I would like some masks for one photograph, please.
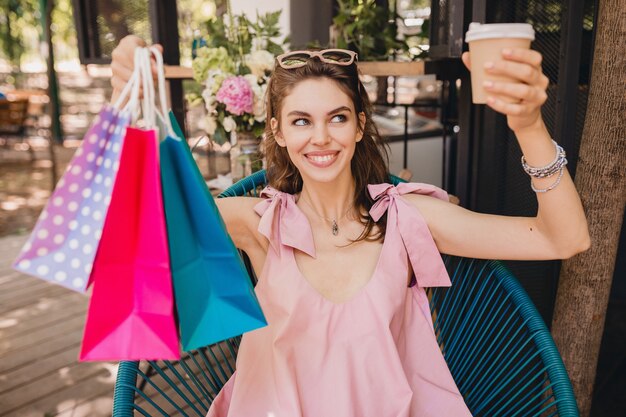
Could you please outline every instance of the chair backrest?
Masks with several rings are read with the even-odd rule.
[[[443,256],[453,285],[449,288],[436,288],[429,292],[429,296],[437,340],[455,381],[469,408],[474,416],[578,416],[578,410],[569,379],[550,334],[530,299],[515,278],[500,262]],[[130,417],[135,410],[146,416],[163,416],[178,415],[204,417],[214,398],[233,372],[240,337],[186,353],[180,362],[121,362],[114,397],[114,417]],[[220,197],[255,195],[266,185],[265,171],[261,171],[243,179],[222,193]],[[391,181],[395,184],[403,180],[391,176]]]
[[[24,127],[24,123],[27,117],[29,101],[28,99],[15,99],[17,100],[0,99],[0,134],[22,134]]]

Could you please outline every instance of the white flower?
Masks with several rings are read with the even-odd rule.
[[[259,85],[259,78],[252,74],[248,74],[244,76],[244,77],[251,87],[254,93],[253,113],[255,120],[259,122],[263,122],[266,118],[265,105],[265,98],[266,84]],[[265,79],[261,78],[260,80],[262,81]]]
[[[215,119],[215,117],[208,115],[207,116],[199,121],[199,127],[205,131],[208,135],[212,135],[214,134],[217,127],[217,123]]]
[[[255,120],[259,122],[264,122],[266,118],[265,103],[263,100],[258,100],[260,101],[255,101],[253,109]]]
[[[225,78],[227,78],[230,74],[224,72],[220,70],[212,69],[207,72],[207,77],[204,83],[205,87],[205,92],[207,89],[209,94],[216,94]]]
[[[265,50],[267,49],[267,40],[262,38],[261,38],[256,37],[252,39],[252,45],[251,47],[252,51]]]
[[[232,117],[228,116],[226,117],[225,117],[222,124],[224,128],[225,131],[228,132],[235,131],[237,126],[236,123]]]
[[[212,113],[215,108],[216,102],[215,96],[213,94],[210,88],[205,88],[202,93],[202,97],[205,103],[206,110],[210,113]]]
[[[246,64],[250,69],[252,74],[258,77],[264,76],[266,70],[268,71],[273,69],[274,63],[274,55],[269,52],[265,50],[256,50],[246,56]]]

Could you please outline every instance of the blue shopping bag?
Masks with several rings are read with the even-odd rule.
[[[266,321],[257,299],[250,279],[239,254],[227,232],[212,196],[193,158],[190,150],[174,117],[170,111],[170,119],[178,138],[169,136],[160,143],[162,187],[163,192],[176,306],[183,350],[187,351],[218,342],[267,325]]]

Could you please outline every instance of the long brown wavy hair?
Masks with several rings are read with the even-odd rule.
[[[280,115],[284,98],[292,91],[296,84],[304,80],[316,78],[327,78],[337,83],[339,87],[352,101],[357,115],[362,111],[366,117],[364,126],[359,119],[359,130],[363,132],[362,140],[356,143],[355,152],[351,161],[351,170],[355,183],[354,206],[359,214],[359,220],[364,226],[364,230],[354,242],[365,240],[375,241],[383,239],[386,228],[386,215],[379,220],[377,233],[372,232],[375,223],[368,213],[374,202],[367,191],[367,185],[389,182],[387,145],[382,140],[372,119],[372,107],[365,89],[359,78],[356,62],[348,66],[324,63],[314,56],[307,61],[307,65],[292,69],[284,69],[276,63],[267,89],[266,100],[267,123],[265,129],[265,151],[268,170],[267,177],[269,185],[278,190],[292,194],[301,193],[303,182],[300,173],[291,160],[286,149],[277,144],[269,121],[274,117],[278,122],[279,129],[281,125]]]

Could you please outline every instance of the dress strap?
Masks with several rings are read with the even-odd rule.
[[[376,202],[372,207],[369,212],[374,221],[378,221],[387,210],[388,214],[388,222],[396,222],[396,226],[409,257],[417,283],[421,287],[445,287],[451,285],[447,271],[425,220],[418,209],[400,197],[405,194],[412,193],[426,195],[448,201],[448,196],[445,191],[432,185],[420,183],[402,183],[397,186],[384,183],[382,184],[368,185],[368,190],[371,196]]]
[[[293,195],[279,191],[269,186],[268,186],[261,192],[260,196],[266,198],[254,207],[255,212],[261,216],[258,231],[266,237],[269,241],[271,246],[280,256],[281,252],[280,247],[284,245],[297,249],[305,253],[314,258],[316,255],[313,237],[309,221],[297,206]]]

